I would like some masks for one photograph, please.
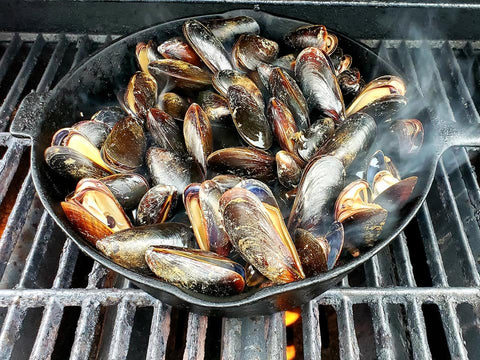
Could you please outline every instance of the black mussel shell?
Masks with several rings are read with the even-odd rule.
[[[183,120],[186,112],[188,108],[189,104],[187,100],[181,96],[175,93],[171,92],[165,92],[160,95],[158,100],[160,109],[161,109],[167,113],[175,119],[179,120]]]
[[[169,59],[173,59],[185,61],[198,67],[200,67],[203,65],[201,60],[190,45],[183,39],[178,37],[174,37],[165,41],[158,46],[157,50],[164,58]]]
[[[149,64],[148,68],[151,74],[157,78],[161,78],[167,76],[173,78],[176,82],[177,87],[187,89],[197,90],[205,87],[211,84],[211,73],[199,67],[185,61],[173,59],[160,59],[162,60],[155,61]]]
[[[292,114],[287,106],[282,102],[273,96],[269,101],[267,108],[267,119],[273,127],[273,131],[280,146],[283,150],[293,153],[295,152],[295,134],[297,133],[298,129]]]
[[[107,137],[111,129],[108,125],[102,122],[93,120],[89,120],[85,121],[82,121],[75,124],[71,127],[78,131],[90,140],[90,141],[95,147],[100,148]]]
[[[100,179],[110,190],[122,207],[126,210],[135,209],[142,198],[149,189],[148,183],[143,176],[135,173],[130,173],[128,174],[115,174]]]
[[[328,270],[327,262],[328,260],[328,255],[330,251],[330,246],[327,240],[322,236],[317,237],[308,231],[299,228],[295,230],[295,245],[299,255],[304,272],[307,277],[318,275]]]
[[[233,42],[239,35],[246,34],[259,34],[260,30],[260,27],[256,20],[248,16],[237,16],[239,17],[213,19],[203,22],[205,26],[210,29],[213,34],[223,43],[229,45],[233,44]]]
[[[295,155],[283,150],[276,153],[277,176],[280,183],[285,187],[290,189],[296,187],[299,183],[301,179],[303,168],[305,163]]]
[[[305,25],[307,26],[302,26],[294,30],[285,36],[285,40],[286,44],[296,49],[303,49],[307,47],[316,47],[320,48],[325,51],[327,51],[327,37],[328,33],[326,27],[323,25]]]
[[[199,104],[205,112],[207,116],[211,122],[227,122],[231,117],[230,111],[228,105],[228,100],[224,97],[209,90],[200,92],[198,98]]]
[[[158,88],[156,80],[148,73],[137,71],[130,80],[124,95],[123,104],[132,116],[144,119],[148,110],[149,109],[155,106],[157,98],[157,92]]]
[[[185,153],[184,141],[182,132],[174,118],[164,111],[156,108],[153,108],[148,111],[147,116],[146,125],[156,144],[161,148],[181,154]]]
[[[92,114],[91,120],[98,121],[105,123],[111,130],[115,124],[121,119],[127,116],[123,109],[117,106],[113,106],[111,107],[106,107],[100,110],[93,115]]]
[[[270,63],[276,59],[279,50],[279,46],[276,42],[254,34],[241,34],[232,49],[232,57],[235,64],[240,70],[248,71],[248,70],[252,71],[256,70],[257,66],[262,63]]]
[[[172,216],[172,212],[176,206],[178,193],[175,187],[168,185],[157,185],[149,190],[142,198],[138,205],[136,214],[137,224],[140,225],[147,225],[161,223],[165,222],[168,218]]]
[[[330,138],[334,132],[335,125],[333,120],[329,118],[324,118],[318,120],[312,124],[309,128],[302,132],[296,135],[295,142],[295,152],[305,161],[309,161],[326,142]]]

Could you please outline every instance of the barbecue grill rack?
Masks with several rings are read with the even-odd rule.
[[[62,76],[90,53],[110,42],[116,36],[19,33],[0,33],[0,215],[0,224],[5,227],[0,239],[0,359],[90,358],[133,359],[183,358],[188,359],[265,359],[286,357],[287,338],[296,345],[297,358],[314,359],[320,358],[406,358],[425,359],[448,356],[461,359],[480,359],[480,193],[476,171],[480,158],[474,149],[450,149],[441,158],[430,194],[415,219],[397,239],[365,265],[344,279],[342,283],[301,308],[301,321],[286,329],[284,313],[246,319],[210,318],[170,308],[88,258],[59,230],[37,199],[29,170],[29,140],[10,136],[8,127],[20,102],[32,89],[41,93],[50,90]],[[480,104],[480,44],[473,41],[432,41],[364,40],[408,75],[408,83],[419,87],[428,103],[440,104],[433,111],[454,121],[480,123],[478,108]],[[431,73],[418,73],[419,48],[424,49],[431,64]]]

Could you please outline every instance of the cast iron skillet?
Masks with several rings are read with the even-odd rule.
[[[183,290],[148,276],[142,275],[119,266],[106,258],[72,228],[62,212],[60,202],[75,186],[60,178],[48,168],[44,160],[44,149],[49,146],[53,133],[58,129],[69,126],[82,119],[81,113],[85,114],[87,118],[103,106],[116,104],[116,92],[125,87],[129,79],[137,69],[135,57],[135,45],[141,41],[155,40],[157,44],[173,36],[181,34],[183,19],[151,27],[120,39],[89,57],[85,62],[66,75],[51,92],[44,94],[31,93],[23,100],[11,127],[11,132],[18,136],[29,136],[32,140],[31,161],[32,177],[42,203],[64,232],[75,241],[79,248],[101,264],[130,279],[141,288],[166,303],[175,306],[180,306],[201,314],[239,317],[270,313],[295,307],[311,300],[337,283],[352,270],[372,257],[394,239],[415,215],[425,198],[432,183],[437,162],[442,152],[451,146],[480,146],[480,132],[478,128],[467,130],[458,124],[438,118],[429,118],[428,111],[423,110],[422,97],[411,85],[407,94],[410,101],[406,113],[411,117],[419,117],[424,123],[427,144],[418,155],[394,159],[403,177],[418,175],[418,181],[409,203],[403,208],[398,216],[390,218],[376,246],[363,253],[358,257],[322,275],[292,283],[258,290],[251,290],[236,296],[224,298],[211,297]],[[398,74],[398,72],[366,46],[337,32],[340,45],[345,52],[352,55],[356,66],[367,81],[384,74]],[[242,10],[204,17],[227,17],[247,15],[256,19],[260,25],[263,36],[282,42],[283,35],[305,22],[274,16],[258,11]]]

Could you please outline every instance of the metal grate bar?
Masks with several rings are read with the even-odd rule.
[[[207,330],[208,322],[208,317],[192,313],[189,313],[188,320],[186,342],[183,358],[185,360],[200,360],[204,359],[205,353],[205,342]]]
[[[407,302],[406,306],[406,310],[407,324],[410,335],[412,346],[413,351],[412,352],[415,359],[417,360],[432,359],[427,337],[427,333],[423,313],[419,304],[416,300],[414,300]]]
[[[76,67],[81,61],[83,59],[88,55],[88,48],[89,40],[87,35],[85,35],[80,37],[77,43],[77,51],[76,53],[70,69],[72,69]]]
[[[44,311],[43,316],[30,357],[31,360],[38,360],[49,359],[53,353],[58,332],[61,322],[64,308],[63,305],[52,299]]]
[[[52,286],[53,289],[67,288],[71,285],[72,277],[78,255],[79,251],[78,247],[75,245],[71,239],[67,238],[64,244],[60,258],[57,273]]]
[[[241,357],[241,336],[242,320],[235,318],[223,318],[222,325],[222,338],[221,359],[230,360],[239,360]]]
[[[37,92],[41,92],[48,91],[51,87],[53,81],[59,67],[61,63],[66,50],[67,44],[66,37],[62,34],[59,39],[56,45],[53,53],[44,72],[40,81],[36,89]]]
[[[321,359],[321,348],[322,344],[321,339],[321,333],[319,315],[319,307],[317,301],[311,301],[304,305],[302,309],[302,322],[303,344],[303,351],[305,359]]]
[[[25,147],[28,143],[24,141],[19,141],[15,138],[11,137],[7,143],[8,148],[2,159],[0,161],[0,203],[2,203],[7,192],[9,188],[11,182],[18,168],[21,157],[25,149]]]
[[[126,359],[128,353],[130,338],[131,335],[136,308],[135,304],[127,300],[122,300],[118,306],[115,320],[114,331],[112,335],[111,344],[110,342],[109,358],[118,360],[122,359]]]
[[[45,44],[44,38],[39,34],[32,46],[28,55],[21,68],[0,109],[0,130],[5,130],[8,124],[10,116],[16,105],[30,76],[30,75],[34,68]]]
[[[90,354],[92,350],[92,346],[94,341],[95,332],[99,317],[101,305],[98,301],[91,299],[87,299],[82,302],[81,309],[82,307],[70,355],[70,360],[85,360],[90,359]]]
[[[376,299],[370,306],[371,311],[373,320],[372,322],[374,330],[375,335],[376,351],[376,357],[379,359],[394,359],[395,355],[392,338],[392,333],[391,329],[389,325],[389,321],[385,305],[381,299]]]
[[[9,217],[4,231],[0,240],[0,278],[3,276],[7,263],[20,235],[27,216],[28,211],[25,209],[29,209],[33,199],[35,191],[30,172],[29,173],[23,183],[15,204]]]
[[[265,336],[267,344],[267,359],[276,359],[281,360],[286,359],[286,335],[285,316],[285,312],[278,312],[266,318],[266,332]]]
[[[337,313],[337,318],[339,333],[339,342],[340,358],[345,359],[359,359],[360,355],[353,319],[353,314],[352,303],[349,297],[343,296],[335,306]]]
[[[27,309],[26,307],[21,307],[14,305],[9,307],[0,334],[0,347],[2,350],[2,359],[10,359],[16,342],[20,336],[20,329],[22,326],[23,321],[26,315]]]
[[[457,359],[468,359],[467,351],[462,336],[462,332],[460,327],[458,317],[455,308],[451,302],[447,300],[447,305],[440,304],[439,308],[444,326],[447,341],[452,358]]]
[[[411,263],[407,245],[407,240],[405,234],[402,232],[397,238],[397,239],[392,242],[392,246],[395,260],[396,270],[398,274],[399,285],[404,286],[415,287],[416,283],[413,272],[413,267]]]
[[[87,289],[89,289],[103,287],[106,277],[111,271],[103,266],[97,262],[94,262],[92,269],[88,276],[88,280]]]
[[[148,346],[146,360],[152,360],[165,359],[168,337],[170,332],[171,312],[171,307],[162,305],[162,303],[158,301],[155,305],[153,314]]]
[[[9,46],[3,55],[0,61],[0,83],[1,83],[11,64],[21,47],[22,43],[20,36],[16,32],[9,42]]]

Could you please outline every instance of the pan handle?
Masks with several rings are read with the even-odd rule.
[[[461,124],[457,123],[454,125],[446,126],[439,129],[439,134],[443,140],[444,150],[452,146],[456,147],[460,146],[471,147],[480,147],[480,123],[476,124]]]
[[[32,91],[23,99],[13,119],[10,127],[10,131],[14,136],[23,137],[28,137],[34,140],[39,129],[42,120],[44,116],[45,104],[48,97],[48,93],[39,93]]]

